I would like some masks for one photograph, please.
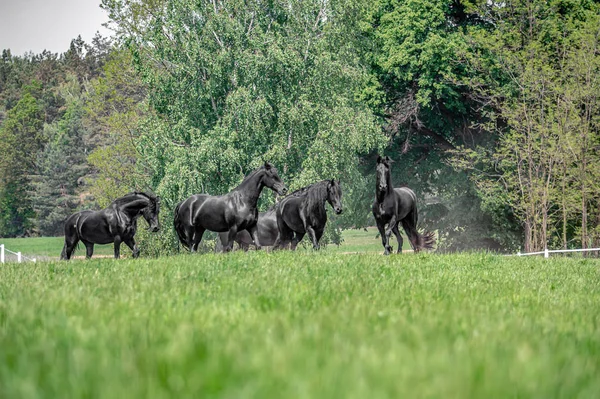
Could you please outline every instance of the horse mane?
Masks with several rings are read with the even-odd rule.
[[[312,209],[316,206],[322,205],[328,194],[327,189],[330,180],[324,180],[298,189],[288,195],[288,196],[301,197],[306,197],[306,201],[308,201],[308,209]]]
[[[313,184],[308,187],[306,196],[307,196],[308,205],[308,209],[313,209],[317,206],[322,206],[328,195],[327,188],[328,190],[328,184],[332,181],[328,180],[324,180]]]
[[[140,195],[146,197],[149,201],[152,204],[156,202],[157,198],[157,197],[152,194],[146,192],[142,192],[134,191],[136,192],[131,192],[121,197],[114,200],[111,204],[118,205],[122,205],[130,202],[134,200],[140,196]]]
[[[266,170],[265,165],[266,164],[264,164],[259,167],[253,170],[247,175],[245,175],[240,184],[239,184],[232,190],[236,190],[244,186],[244,184],[254,176],[262,171]],[[268,163],[270,167],[275,167],[270,162]]]

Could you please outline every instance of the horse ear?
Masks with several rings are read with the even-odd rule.
[[[269,168],[270,170],[272,165],[268,162],[268,161],[264,161],[264,165],[265,169],[269,170]]]
[[[331,186],[335,186],[336,182],[335,183],[335,179],[331,179],[330,184]]]
[[[385,162],[389,163],[393,163],[394,161],[390,158],[388,157],[390,156],[386,156],[385,158]]]
[[[377,162],[378,164],[382,162],[382,159],[380,155],[378,155],[377,160]]]

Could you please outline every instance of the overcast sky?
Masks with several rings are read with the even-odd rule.
[[[99,7],[100,0],[0,0],[0,50],[10,48],[13,55],[22,55],[28,51],[39,53],[45,49],[57,53],[65,52],[69,47],[71,40],[80,35],[89,44],[97,30],[104,36],[110,36],[110,31],[100,25],[108,20],[107,13]]]

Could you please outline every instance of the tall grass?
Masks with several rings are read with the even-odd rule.
[[[600,264],[593,260],[509,258],[487,255],[352,255],[310,252],[306,253],[248,253],[187,255],[151,260],[100,260],[6,265],[0,268],[0,396],[7,398],[58,397],[260,397],[328,398],[445,397],[566,397],[595,398],[600,396]]]

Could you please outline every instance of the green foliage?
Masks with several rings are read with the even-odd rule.
[[[267,7],[261,2],[219,2],[178,0],[165,3],[153,3],[155,7],[142,26],[136,23],[138,12],[135,1],[105,1],[104,6],[109,9],[116,24],[125,31],[138,68],[148,89],[149,104],[157,112],[144,120],[138,145],[140,166],[150,171],[152,184],[171,209],[182,199],[196,192],[225,193],[238,184],[246,174],[266,159],[274,163],[287,184],[293,189],[326,178],[340,178],[343,184],[357,175],[358,155],[383,146],[386,140],[369,109],[354,98],[366,85],[368,76],[357,54],[359,38],[354,27],[365,12],[361,2],[344,0],[324,3],[319,1],[295,2],[272,1]]]
[[[74,75],[69,75],[67,83],[60,87],[61,94],[66,103],[66,109],[60,120],[44,127],[46,145],[38,154],[36,165],[37,172],[32,176],[32,184],[33,192],[30,196],[32,201],[32,207],[35,214],[35,226],[37,234],[45,236],[63,235],[63,221],[79,206],[81,201],[77,192],[79,184],[79,179],[87,173],[87,167],[84,142],[85,130],[82,122],[83,108],[83,102],[79,84]]]
[[[41,396],[64,397],[252,397],[355,398],[378,397],[597,397],[600,392],[600,338],[598,334],[600,289],[597,261],[577,259],[507,258],[481,253],[457,256],[413,255],[409,256],[241,253],[225,255],[181,256],[151,260],[103,260],[4,265],[0,270],[0,315],[0,384],[6,397]]]
[[[449,152],[457,146],[489,145],[494,136],[478,126],[486,117],[472,94],[472,89],[464,82],[476,79],[482,73],[463,60],[471,51],[468,37],[463,34],[472,26],[486,26],[485,19],[466,11],[464,4],[450,0],[427,1],[423,0],[393,1],[381,0],[373,3],[362,29],[373,44],[364,54],[366,61],[370,63],[373,77],[370,87],[363,94],[364,100],[370,103],[376,113],[385,117],[384,128],[393,136],[386,153],[397,162],[392,170],[394,185],[407,185],[415,191],[419,199],[419,214],[424,227],[439,232],[438,248],[446,250],[459,250],[469,248],[483,248],[496,249],[513,245],[517,239],[514,223],[502,213],[493,214],[480,207],[481,201],[464,171],[456,171],[447,163],[454,156]],[[365,171],[373,185],[375,156],[364,159]]]
[[[38,91],[39,86],[35,85],[27,88],[22,98],[8,113],[0,128],[0,178],[0,235],[10,237],[27,234],[31,226],[29,219],[33,216],[33,212],[28,194],[30,180],[28,176],[34,169],[35,165],[31,157],[42,147],[44,140],[41,131],[43,120],[42,110],[33,94]]]
[[[90,83],[86,100],[84,122],[90,133],[89,139],[95,148],[86,159],[94,171],[91,192],[100,207],[105,207],[115,199],[134,189],[145,190],[148,176],[136,167],[138,155],[136,144],[139,135],[138,126],[144,113],[143,99],[146,95],[141,82],[133,69],[130,51],[115,48],[111,53],[103,68],[103,75]]]
[[[599,44],[597,30],[599,20],[598,7],[586,2],[569,4],[562,2],[529,1],[525,2],[511,2],[510,7],[498,7],[487,4],[479,6],[491,12],[497,24],[493,31],[473,29],[470,33],[477,56],[469,60],[476,69],[498,71],[469,83],[492,112],[486,129],[498,131],[498,142],[494,148],[478,148],[476,152],[462,150],[457,154],[464,162],[457,161],[457,166],[473,168],[474,179],[485,203],[509,206],[525,230],[525,251],[542,250],[550,241],[568,246],[570,226],[581,220],[581,246],[589,245],[587,221],[590,204],[597,206],[599,160],[596,151],[599,130],[597,106],[600,102],[600,58],[595,50]]]

